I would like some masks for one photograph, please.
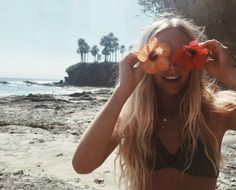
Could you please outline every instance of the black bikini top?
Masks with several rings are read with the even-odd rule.
[[[186,147],[185,149],[183,145],[183,148],[179,147],[179,148],[175,154],[172,154],[168,152],[168,151],[162,143],[158,137],[157,140],[157,158],[156,163],[153,169],[154,169],[155,172],[156,170],[170,167],[183,171],[185,168],[185,157]],[[204,146],[198,138],[198,144],[193,156],[193,159],[190,167],[186,170],[185,169],[185,173],[195,176],[207,177],[216,178],[219,176],[219,171],[218,169],[216,174],[214,167],[210,161],[205,154],[204,150]],[[150,162],[148,165],[150,166]]]

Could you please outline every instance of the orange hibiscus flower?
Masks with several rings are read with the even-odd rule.
[[[138,60],[141,62],[141,65],[144,71],[150,74],[153,74],[159,71],[161,71],[166,70],[169,66],[169,62],[168,57],[170,53],[170,46],[166,43],[158,43],[158,40],[155,36],[149,43],[144,45],[144,46],[137,55]]]
[[[200,46],[196,40],[193,41],[192,41],[187,45],[185,45],[180,48],[176,50],[173,56],[173,63],[183,68],[184,70],[189,71],[193,69],[193,68],[202,69],[203,69],[204,65],[207,61],[209,53],[209,51],[201,46]]]

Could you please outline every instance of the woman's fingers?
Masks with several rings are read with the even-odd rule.
[[[123,62],[130,65],[132,67],[138,62],[137,55],[138,54],[133,53],[129,53],[124,59],[122,62]]]
[[[141,69],[140,61],[139,63],[138,61],[139,65],[140,66],[134,67],[134,73],[136,77],[137,81],[140,81],[143,76],[144,72],[142,68]]]
[[[120,62],[119,63],[119,85],[126,93],[130,94],[136,87],[140,81],[142,76],[143,71],[142,70],[140,66],[138,67],[133,67],[138,63],[137,54],[135,53],[130,53]]]
[[[206,47],[204,48],[214,49],[218,47],[220,47],[220,42],[216,41],[218,40],[213,39],[212,40],[208,40],[199,44],[201,46]]]
[[[201,46],[206,48],[209,50],[210,54],[209,53],[209,58],[205,66],[205,68],[211,75],[219,80],[224,81],[223,79],[229,72],[233,67],[233,60],[231,55],[229,52],[227,47],[222,44],[218,41],[214,39],[212,40],[208,40],[202,43],[200,43]]]
[[[209,51],[210,52],[208,61],[206,62],[209,63],[220,63],[226,61],[228,53],[228,48],[222,44],[218,41],[214,39],[210,40],[208,40],[202,43],[200,43],[201,46],[207,48]]]
[[[132,52],[131,54],[130,52],[131,59],[132,59],[135,61],[130,64],[131,66],[131,68],[133,72],[134,73],[137,80],[139,81],[142,77],[144,73],[141,67],[141,63],[139,61],[137,57],[137,52]]]
[[[200,43],[201,46],[206,48],[210,50],[213,54],[215,53],[219,53],[224,50],[225,50],[229,49],[218,41],[214,39],[210,40],[208,40],[204,42]]]

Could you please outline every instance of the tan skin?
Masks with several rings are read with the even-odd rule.
[[[141,79],[143,72],[140,67],[134,69],[133,67],[137,62],[137,58],[135,53],[131,53],[125,57],[123,61],[119,63],[119,72],[120,82],[111,97],[100,112],[96,116],[81,139],[74,155],[72,164],[76,172],[85,174],[91,172],[102,164],[119,143],[119,138],[115,132],[119,126],[118,117],[122,107]],[[183,123],[176,113],[176,104],[179,100],[179,95],[183,89],[188,80],[189,73],[182,70],[171,63],[169,69],[163,72],[157,73],[153,76],[159,95],[161,104],[161,113],[164,117],[168,117],[168,121],[164,128],[159,129],[159,137],[162,143],[170,153],[174,153],[178,150],[180,142],[179,135]],[[153,190],[200,190],[215,190],[216,182],[216,178],[197,177],[185,174],[182,180],[180,177],[181,172],[172,168],[167,168],[155,171],[152,177],[153,181]],[[207,63],[204,69],[214,77],[219,80],[232,89],[236,90],[236,69],[233,65],[233,61],[226,47],[216,40],[209,40],[201,44],[213,52],[213,59]],[[168,42],[172,50],[171,57],[175,49],[191,41],[187,35],[178,29],[166,29],[157,35],[159,41]],[[212,129],[216,135],[220,145],[225,131],[230,130],[236,130],[236,109],[226,116],[216,115],[216,121]],[[175,76],[177,75],[182,77],[176,82],[170,82],[163,79],[166,76]]]

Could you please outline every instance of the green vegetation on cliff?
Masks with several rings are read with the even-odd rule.
[[[116,83],[116,79],[118,75],[118,64],[115,62],[108,62],[98,63],[96,62],[92,63],[88,63],[82,62],[69,66],[66,70],[68,77],[65,77],[65,82],[67,85],[84,86],[101,86],[110,87],[115,85]]]

